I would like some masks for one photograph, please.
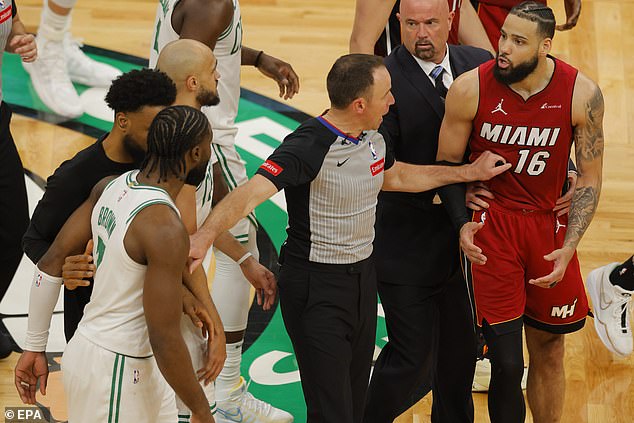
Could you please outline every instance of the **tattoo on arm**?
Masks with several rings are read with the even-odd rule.
[[[604,108],[603,97],[599,88],[595,87],[593,94],[584,105],[585,123],[575,128],[574,135],[577,163],[580,173],[579,185],[575,191],[572,202],[569,221],[564,246],[575,248],[591,222],[597,207],[601,189],[601,164],[604,146],[604,138],[602,124]]]
[[[600,189],[590,186],[585,186],[576,189],[573,197],[568,226],[566,233],[566,238],[564,244],[567,247],[576,248],[579,241],[590,224],[598,204]]]
[[[586,118],[585,125],[579,128],[575,128],[574,138],[577,158],[582,160],[591,161],[603,155],[604,139],[602,124],[602,120],[604,109],[603,95],[597,86],[592,96],[584,105]]]

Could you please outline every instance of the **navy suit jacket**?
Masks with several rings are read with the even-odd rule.
[[[380,193],[377,215],[375,247],[378,276],[380,281],[397,284],[434,286],[443,282],[457,270],[458,256],[457,236],[442,205],[431,205],[436,190],[420,193]],[[430,80],[415,59],[403,45],[398,45],[384,61],[391,77],[395,103],[384,117],[382,127],[388,134],[393,147],[396,160],[413,164],[435,164],[439,133],[444,111],[444,103]],[[449,58],[454,79],[492,58],[489,52],[475,47],[449,45]]]

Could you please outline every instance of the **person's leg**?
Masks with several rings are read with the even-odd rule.
[[[350,377],[352,390],[353,408],[353,422],[361,423],[363,417],[373,354],[375,345],[376,335],[377,309],[377,285],[375,269],[373,263],[366,263],[359,278],[359,310],[355,337],[352,343],[352,355],[350,369]]]
[[[471,391],[475,368],[476,354],[476,341],[470,301],[467,291],[466,283],[460,271],[456,271],[452,277],[446,282],[446,288],[440,297],[439,312],[440,310],[438,344],[434,373],[433,386],[432,423],[444,423],[473,422],[474,416],[474,409]]]
[[[0,113],[0,214],[0,272],[0,301],[2,300],[12,281],[23,254],[21,245],[21,241],[29,223],[29,214],[23,167],[9,128],[11,116],[11,112],[6,104],[2,102]]]
[[[109,87],[110,83],[122,72],[111,66],[92,60],[81,51],[79,44],[71,38],[70,31],[72,9],[76,5],[76,0],[44,0],[40,23],[37,36],[38,52],[38,59],[32,63],[23,63],[24,68],[30,75],[33,86],[41,101],[54,112],[65,117],[74,118],[83,114],[83,107],[71,81],[93,86]]]
[[[533,328],[526,325],[526,338],[530,363],[528,375],[527,394],[528,401],[535,423],[556,423],[561,421],[565,394],[564,345],[564,335],[550,333]]]
[[[281,270],[279,282],[280,305],[285,326],[293,345],[299,368],[302,386],[306,402],[308,423],[350,423],[354,422],[353,411],[353,394],[351,382],[352,342],[356,334],[356,326],[359,316],[359,304],[358,275],[309,271],[284,264]]]
[[[389,341],[383,348],[375,364],[368,392],[364,417],[364,423],[383,423],[392,421],[431,389],[433,356],[432,352],[437,334],[438,318],[438,289],[434,288],[406,285],[395,285],[379,281],[378,288],[382,306],[385,313],[386,324]]]
[[[489,415],[492,423],[524,423],[526,412],[524,399],[521,387],[521,381],[524,369],[522,335],[521,325],[518,321],[513,329],[500,334],[496,333],[497,328],[492,327],[485,321],[483,325],[483,332],[488,346],[491,365],[491,379],[489,387],[488,399]]]

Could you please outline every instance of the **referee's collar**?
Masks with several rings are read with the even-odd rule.
[[[345,133],[338,128],[330,122],[322,115],[317,117],[316,119],[327,128],[336,135],[356,145],[358,145],[363,139],[367,131],[362,132],[359,137],[355,137]]]

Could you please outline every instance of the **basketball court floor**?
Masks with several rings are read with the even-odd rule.
[[[308,116],[320,114],[328,105],[324,77],[336,58],[346,53],[354,11],[354,0],[242,0],[241,4],[244,33],[243,44],[269,53],[290,62],[300,76],[300,94],[284,104],[276,102],[277,86],[254,69],[243,67],[238,144],[250,174],[283,138]],[[606,103],[604,185],[598,212],[579,249],[579,256],[583,273],[606,263],[624,260],[634,252],[634,120],[634,81],[629,78],[634,72],[634,0],[585,0],[578,26],[573,31],[555,34],[553,54],[577,67],[596,81],[602,88]],[[60,163],[91,143],[98,134],[110,127],[110,117],[100,100],[106,92],[78,86],[88,113],[76,121],[65,122],[48,112],[38,99],[18,61],[6,54],[2,74],[5,100],[15,105],[12,131],[25,166],[33,176],[28,178],[30,208],[34,207],[41,193],[41,183]],[[618,358],[609,353],[599,341],[590,320],[583,330],[566,338],[566,375],[567,389],[563,423],[634,422],[634,358]],[[91,47],[89,53],[124,70],[142,66],[149,53],[157,0],[79,0],[73,15],[72,33]],[[306,420],[296,364],[278,310],[250,324],[254,341],[244,355],[242,373],[251,383],[250,390],[257,396],[292,412],[299,423]],[[32,264],[25,258],[7,295],[0,305],[1,329],[9,332],[18,346],[23,342]],[[60,323],[63,316],[58,306],[49,347],[52,370],[47,397],[38,397],[43,406],[50,407],[55,421],[64,421],[66,415],[58,362],[64,346]],[[258,218],[268,237],[273,256],[284,238],[285,202],[278,196],[258,209]],[[19,354],[15,353],[0,362],[0,404],[6,407],[21,405],[13,384],[13,368]],[[42,0],[17,0],[20,15],[28,30],[36,31]],[[401,416],[397,423],[430,422],[430,400],[428,396]],[[488,422],[485,394],[474,394],[477,422]],[[380,307],[376,351],[384,345],[386,335]],[[564,17],[563,1],[552,0],[558,21]]]

